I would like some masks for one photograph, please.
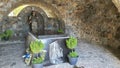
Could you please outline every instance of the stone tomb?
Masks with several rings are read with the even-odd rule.
[[[24,8],[24,11],[22,11],[22,14],[18,16],[24,17],[23,18],[24,22],[26,22],[28,29],[28,31],[26,32],[28,32],[26,36],[27,36],[27,46],[28,48],[31,42],[32,41],[39,40],[39,41],[41,40],[45,45],[45,50],[47,51],[45,59],[44,66],[48,66],[48,65],[61,63],[69,61],[67,59],[67,55],[69,51],[65,45],[65,39],[69,38],[69,36],[65,35],[65,26],[63,21],[59,18],[50,18],[39,8],[34,7],[33,6],[31,10],[30,7],[28,7],[30,11],[28,11],[27,10],[27,9],[25,10]],[[57,53],[56,54],[58,57],[60,59],[55,59],[57,60],[52,62],[49,56],[50,56],[50,52],[51,53],[53,54],[51,55],[56,55],[51,52],[51,50],[52,50],[57,48],[57,49],[62,52],[59,53],[63,53],[61,55],[56,52],[56,50],[53,51]],[[26,14],[26,16],[24,12],[26,12],[25,11],[27,11],[27,13]],[[57,46],[55,45],[56,43],[54,42],[57,42]],[[52,48],[52,46],[54,46],[53,49]],[[55,56],[53,57],[51,58],[55,58]],[[22,16],[23,14],[24,13],[24,16]],[[50,50],[50,47],[52,49]],[[32,9],[34,8],[34,10]]]
[[[61,57],[58,56],[58,58],[61,58],[60,60],[63,62],[58,61],[58,63],[57,62],[55,64],[58,64],[58,63],[64,63],[64,62],[68,62],[67,55],[69,53],[70,50],[66,47],[66,45],[65,45],[65,40],[70,37],[64,34],[61,34],[61,35],[40,35],[40,36],[35,36],[31,33],[29,33],[27,38],[27,44],[29,48],[29,46],[31,41],[34,41],[34,40],[39,40],[39,41],[42,41],[44,44],[45,45],[45,48],[44,48],[48,52],[46,53],[45,62],[44,62],[44,66],[48,66],[54,64],[51,62],[51,59],[50,59],[50,52],[51,50],[50,51],[51,43],[53,43],[57,41],[57,44],[58,44],[59,48],[61,48],[62,49],[63,56]],[[54,56],[55,54],[59,55],[58,52],[57,53],[51,52],[51,53],[54,53]],[[52,49],[56,49],[54,48],[54,45],[52,46]],[[53,56],[52,58],[54,58]],[[56,51],[58,51],[56,50]],[[56,46],[56,45],[55,45]]]

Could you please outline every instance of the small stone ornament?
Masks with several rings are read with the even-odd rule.
[[[60,46],[57,41],[54,42],[50,44],[49,54],[50,62],[53,64],[58,64],[63,62],[62,58],[63,56],[63,50]]]

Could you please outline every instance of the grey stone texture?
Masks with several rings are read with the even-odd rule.
[[[25,46],[22,44],[8,44],[6,45],[0,45],[0,68],[27,68],[27,65],[24,64],[24,61],[22,57],[25,51]]]
[[[92,44],[91,44],[84,42],[81,41],[76,49],[78,51],[79,55],[79,59],[77,65],[78,67],[83,66],[86,68],[120,68],[120,63],[119,59],[114,56],[115,55],[103,47],[98,45]]]
[[[119,12],[120,12],[120,6],[119,8],[120,4],[119,6],[120,2],[119,0],[112,0],[112,1],[115,5]]]
[[[69,34],[85,40],[96,44],[112,46],[112,47],[116,48],[120,46],[119,43],[120,36],[119,38],[120,31],[119,33],[118,29],[120,26],[120,15],[117,9],[113,3],[112,4],[112,0],[73,0],[44,0],[45,1],[50,4],[50,5],[46,4],[44,2],[44,6],[50,8],[52,8],[49,6],[52,5],[54,7],[59,11],[58,13],[54,10],[55,9],[51,10],[51,15],[53,12],[59,14],[57,15],[58,19],[60,17],[64,20],[66,28],[66,33],[70,33]],[[18,21],[18,20],[13,18],[12,20],[7,17],[7,13],[8,15],[12,9],[13,11],[13,9],[21,4],[29,3],[33,2],[32,3],[38,3],[38,2],[42,4],[43,0],[36,0],[32,1],[34,0],[6,0],[4,1],[2,0],[0,3],[0,26],[2,25],[2,28],[0,27],[0,32],[3,31],[8,28],[12,26],[13,27],[12,29],[20,30],[15,34],[22,36],[20,35],[25,35],[21,33],[25,33],[27,29],[28,30],[24,22],[23,26],[18,26],[18,23],[15,21]],[[21,21],[20,20],[19,23],[20,25],[21,23]],[[7,23],[7,25],[3,25],[3,24]],[[14,22],[14,26],[13,24]],[[113,42],[115,43],[112,43]]]
[[[120,25],[119,21],[120,23],[120,17],[119,17],[120,15],[117,9],[113,3],[112,4],[112,0],[73,0],[75,1],[71,0],[54,0],[50,1],[46,0],[45,1],[51,4],[58,9],[58,10],[62,16],[62,17],[65,22],[66,28],[66,32],[69,32],[71,36],[72,35],[78,37],[94,44],[106,45],[116,48],[119,46],[119,39],[118,41],[119,37],[119,31],[116,30],[118,29]],[[118,37],[118,38],[114,38],[117,37]],[[113,42],[115,43],[112,43]]]
[[[79,43],[76,49],[77,53],[78,51],[79,57],[78,61],[76,65],[77,67],[92,68],[120,68],[120,63],[119,59],[114,56],[111,52],[101,46],[93,44],[87,43],[88,42],[79,41]],[[0,45],[0,68],[31,68],[31,66],[27,66],[24,62],[23,58],[22,57],[25,51],[25,45],[23,44],[9,44],[5,45]],[[73,68],[73,66],[68,63],[62,63],[62,64],[47,66],[43,67],[46,68]]]
[[[104,45],[111,46],[115,48],[117,48],[120,46],[119,42],[120,44],[120,30],[120,14],[117,10],[117,9],[114,5],[111,0],[44,0],[51,5],[45,4],[47,3],[41,3],[43,0],[34,0],[36,2],[34,2],[31,0],[1,0],[0,3],[0,33],[6,29],[9,29],[7,28],[14,30],[15,35],[13,36],[19,36],[24,38],[23,34],[24,35],[29,30],[26,26],[23,19],[21,17],[25,18],[24,17],[24,11],[23,14],[21,13],[22,16],[17,18],[7,16],[10,12],[12,10],[16,7],[17,7],[21,4],[29,3],[39,3],[43,6],[44,5],[47,9],[51,8],[50,5],[56,8],[49,11],[50,13],[54,15],[54,13],[60,13],[55,17],[61,18],[64,20],[65,24],[66,33],[70,34],[70,35],[78,37],[78,39],[82,39],[89,42],[94,44],[94,45],[80,41],[80,42],[77,49],[76,49],[79,53],[79,60],[77,64],[78,68],[79,66],[83,66],[86,68],[120,68],[120,61],[111,53],[107,50],[101,46],[97,46],[100,45]],[[14,44],[8,44],[12,42],[0,42],[0,68],[30,68],[24,64],[22,57],[25,51],[25,45],[20,43],[19,44],[15,42]],[[65,62],[64,64],[49,66],[51,67],[44,67],[47,68],[69,68],[74,67]],[[55,11],[56,9],[60,12]]]

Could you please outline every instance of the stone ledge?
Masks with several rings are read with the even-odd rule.
[[[4,45],[11,44],[24,44],[26,42],[24,41],[16,40],[18,41],[0,41],[0,45]]]
[[[73,68],[73,66],[68,63],[63,63],[56,65],[46,66],[43,68]]]

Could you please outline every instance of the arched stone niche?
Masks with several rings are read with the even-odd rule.
[[[21,38],[26,36],[29,31],[31,31],[31,28],[34,29],[34,27],[37,31],[37,33],[33,32],[34,33],[37,35],[46,35],[63,34],[65,31],[65,26],[64,22],[60,16],[57,15],[60,15],[56,12],[57,10],[53,9],[48,5],[36,3],[36,5],[33,1],[33,3],[26,4],[26,3],[21,5],[17,4],[20,5],[16,7],[8,13],[8,15],[7,20],[9,21],[3,24],[1,30],[2,28],[2,31],[9,29],[10,29],[14,31],[14,35],[15,37],[19,37]],[[30,27],[28,19],[31,17],[29,16],[32,16],[32,12],[35,12],[36,13],[36,17],[32,17],[35,18],[35,21],[36,19],[38,23],[35,25],[36,24],[32,24],[32,27],[31,27]],[[17,16],[9,16],[10,13],[13,12],[13,11],[21,6],[23,6],[24,5],[30,5],[25,7],[21,10],[20,11]],[[58,32],[58,30],[63,30],[63,32],[61,33]],[[38,29],[35,28],[37,26]],[[39,27],[40,25],[41,27],[41,28]],[[55,12],[53,11],[55,10]]]
[[[42,34],[43,36],[44,32],[43,33],[45,25],[44,24],[48,22],[48,17],[44,11],[38,7],[36,7],[30,6],[25,8],[19,13],[18,18],[19,22],[22,22],[23,24],[23,26],[24,30],[23,30],[26,35],[28,33],[25,33],[30,31],[34,33],[36,32],[36,34]],[[34,12],[34,16],[33,14]]]

